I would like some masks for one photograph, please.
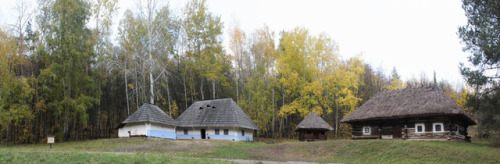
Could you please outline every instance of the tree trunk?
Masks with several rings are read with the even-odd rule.
[[[281,116],[280,121],[280,125],[279,129],[280,135],[280,139],[282,136],[283,122],[283,118]],[[282,106],[285,105],[285,93],[286,93],[284,89],[283,88],[284,93],[283,91],[282,102]]]
[[[187,94],[186,81],[184,76],[183,75],[183,79],[184,93],[185,106],[186,110],[188,108],[187,105]]]
[[[110,132],[111,134],[110,129],[110,119],[111,121],[110,116],[110,109],[108,106],[107,111],[107,115],[108,117],[106,125],[107,137],[110,138]]]
[[[139,97],[138,78],[136,66],[134,66],[135,81],[136,97],[136,109],[139,109],[139,100],[138,102]]]
[[[127,87],[128,87],[127,71],[127,70],[125,70],[124,77],[125,77],[125,84],[126,98],[127,112],[127,116],[130,116],[130,110],[129,103],[128,99],[129,101],[129,96]],[[126,69],[127,69],[126,64],[125,62],[125,69]]]
[[[212,80],[212,84],[213,94],[213,98],[215,101],[216,97],[215,92],[216,94],[215,87],[215,83],[216,85],[215,80]]]
[[[275,91],[273,86],[272,91],[272,104],[273,102],[272,106],[273,110],[272,125],[272,134],[273,134],[272,138],[274,138],[275,130],[275,96],[274,98],[275,94],[274,96]]]
[[[69,137],[69,113],[68,109],[65,109],[64,114],[64,120],[63,135],[63,139],[64,141],[68,141]]]
[[[150,99],[150,103],[153,104],[154,104],[154,82],[152,72],[152,68],[149,69],[151,69],[149,73],[150,87],[150,95],[151,95]],[[151,54],[150,56],[150,60],[152,60]]]
[[[102,112],[100,110],[96,113],[98,113],[97,120],[97,129],[96,127],[98,134],[98,136],[101,137],[101,125],[100,120]]]
[[[64,122],[63,133],[63,137],[64,141],[67,141],[69,138],[69,118],[70,116],[68,108],[70,108],[66,105],[65,104],[64,115]],[[71,80],[70,78],[68,84],[69,91],[67,93],[69,94],[67,95],[70,99],[71,97]],[[64,84],[64,79],[63,81],[63,86]]]
[[[337,104],[334,100],[336,108],[335,117],[335,136],[337,139],[338,135],[338,102]],[[336,96],[335,99],[336,101]]]
[[[238,77],[237,75],[236,84],[236,94],[237,96],[236,103],[238,103],[239,97],[239,82]]]
[[[195,86],[193,80],[193,73],[190,73],[191,78],[190,79],[191,84],[190,82],[191,86],[190,85],[191,92],[190,96],[191,94],[191,101],[194,101],[194,97],[195,99],[194,94],[196,93],[195,88]]]
[[[201,100],[204,100],[203,87],[203,78],[201,78],[200,81],[200,86]]]
[[[153,22],[152,17],[153,11],[155,7],[155,4],[151,4],[153,3],[152,1],[148,1],[147,7],[148,9],[148,32],[148,42],[149,40],[148,49],[150,66],[149,70],[150,86],[150,95],[151,95],[150,99],[150,103],[153,104],[154,104],[154,89],[153,70],[154,66],[153,68],[154,63],[152,57],[152,49],[153,43],[152,38],[153,26]]]
[[[5,146],[8,146],[9,138],[9,125],[7,125],[6,128],[6,135]]]
[[[167,95],[169,111],[169,115],[172,116],[171,113],[171,99],[170,94],[168,81],[168,77],[165,78],[167,78],[166,83]]]
[[[147,80],[146,82],[147,76],[141,76],[143,77],[142,81],[143,79],[142,84],[143,85],[142,88],[144,89],[141,89],[143,93],[142,92],[142,96],[141,103],[146,103],[148,102],[147,98],[148,98],[146,94],[147,92]]]

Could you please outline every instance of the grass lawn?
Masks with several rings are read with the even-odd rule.
[[[0,151],[0,163],[23,163],[21,164],[30,163],[136,163],[140,164],[145,163],[230,163],[222,161],[204,158],[175,157],[170,155],[159,153],[141,153],[125,154],[103,153],[74,152],[27,152],[5,151]]]
[[[11,146],[0,148],[0,162],[27,163],[143,163],[221,163],[225,161],[209,159],[213,158],[249,159],[258,160],[293,161],[307,161],[353,163],[500,163],[500,149],[481,143],[448,142],[436,141],[368,140],[333,140],[313,142],[284,141],[279,143],[249,142],[218,141],[210,140],[167,140],[163,139],[121,138],[119,139],[105,139],[60,143],[54,145],[52,151],[47,144]]]

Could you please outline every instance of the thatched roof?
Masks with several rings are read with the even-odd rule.
[[[173,126],[177,125],[175,120],[173,119],[157,106],[155,105],[145,103],[135,112],[131,115],[124,121],[121,124],[122,126],[128,123],[146,122],[150,122],[167,125],[173,125]]]
[[[450,116],[455,115],[462,118],[472,125],[476,124],[469,114],[468,114],[460,107],[437,86],[426,86],[428,87],[413,88],[391,91],[381,92],[370,99],[357,109],[341,120],[341,122],[352,122],[396,118],[418,117],[433,116]]]
[[[176,119],[180,127],[235,127],[251,129],[255,130],[259,130],[257,126],[254,123],[241,109],[230,97],[225,99],[218,99],[214,100],[198,101],[194,103]]]
[[[304,120],[300,122],[298,126],[296,127],[294,131],[297,131],[301,129],[306,129],[325,130],[333,130],[333,128],[327,123],[317,114],[315,112],[311,112],[308,116],[304,118]]]

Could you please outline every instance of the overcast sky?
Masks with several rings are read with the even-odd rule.
[[[261,28],[266,23],[279,37],[278,33],[283,30],[287,31],[299,26],[307,28],[314,36],[324,31],[337,42],[340,48],[340,55],[345,59],[361,53],[363,60],[369,63],[376,69],[382,68],[388,75],[394,66],[405,81],[413,77],[419,77],[424,72],[430,80],[435,70],[438,80],[444,79],[455,85],[462,85],[463,81],[458,68],[460,62],[467,63],[467,53],[463,52],[461,44],[457,34],[458,27],[466,24],[467,22],[460,0],[417,0],[413,1],[399,0],[388,1],[370,0],[346,0],[342,1],[326,0],[208,0],[208,9],[215,14],[220,15],[224,24],[224,43],[227,49],[228,36],[227,31],[237,21],[248,36],[256,29]],[[14,22],[17,16],[12,9],[15,5],[15,0],[0,0],[0,23],[5,24]],[[119,0],[120,9],[114,24],[117,24],[126,9],[136,10],[135,0]],[[175,12],[179,13],[187,2],[179,0],[172,0],[169,2]]]

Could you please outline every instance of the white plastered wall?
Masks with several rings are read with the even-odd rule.
[[[199,128],[185,127],[179,127],[177,128],[176,129],[176,134],[179,135],[184,135],[184,129],[188,129],[188,135],[201,135],[201,129],[203,128]],[[204,129],[206,129],[205,127]]]
[[[169,132],[175,132],[175,127],[173,126],[164,125],[155,123],[150,123],[152,124],[148,124],[150,125],[149,129],[154,130],[159,130]]]
[[[144,123],[131,123],[127,124],[123,127],[119,129],[118,136],[119,137],[129,137],[129,133],[128,133],[130,130],[130,135],[134,136],[135,135],[147,135],[147,129],[152,125]]]
[[[190,136],[194,135],[195,136],[199,136],[201,139],[201,129],[205,129],[206,135],[209,136],[214,136],[210,139],[216,139],[219,137],[214,137],[215,133],[215,129],[219,129],[219,135],[217,136],[220,136],[226,139],[232,140],[237,138],[237,136],[242,136],[242,132],[240,131],[244,130],[245,132],[245,137],[248,137],[253,138],[253,130],[249,129],[238,128],[230,127],[207,127],[203,128],[197,127],[177,127],[176,130],[176,134],[179,136],[184,135],[184,129],[188,129],[188,135]],[[228,135],[224,135],[224,129],[228,129]]]
[[[176,130],[176,134],[180,135],[184,135],[184,129],[188,129],[188,135],[201,135],[201,129],[205,129],[207,135],[214,135],[215,133],[215,129],[219,129],[219,135],[224,135],[224,129],[228,129],[229,131],[229,135],[241,135],[241,130],[238,129],[240,128],[232,128],[234,127],[226,128],[215,128],[211,127],[205,128],[193,127],[195,128],[189,127],[178,127]],[[245,131],[245,136],[247,133],[247,131]],[[250,132],[250,134],[254,134],[252,133]]]

